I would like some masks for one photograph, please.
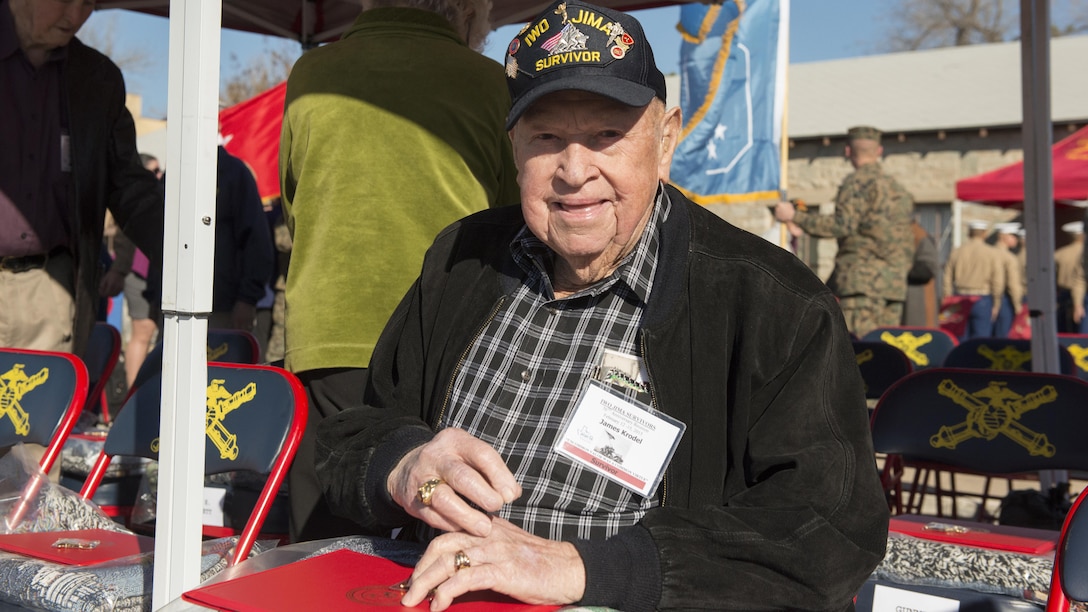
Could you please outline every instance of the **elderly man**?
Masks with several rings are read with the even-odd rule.
[[[0,346],[83,353],[97,314],[99,293],[111,295],[119,292],[127,269],[100,270],[99,259],[107,207],[125,235],[152,258],[152,291],[158,291],[163,225],[163,201],[156,178],[142,166],[136,149],[134,123],[125,106],[125,90],[120,70],[104,55],[82,44],[75,36],[94,8],[94,1],[0,0],[0,134],[4,135],[0,155]]]
[[[709,608],[844,609],[884,553],[888,518],[868,433],[864,395],[848,333],[831,292],[795,257],[707,212],[665,184],[681,125],[678,109],[665,110],[665,84],[639,23],[629,15],[573,1],[553,4],[509,44],[506,67],[513,103],[507,122],[519,172],[522,206],[475,213],[443,231],[429,250],[420,276],[396,311],[376,346],[362,403],[319,425],[318,468],[331,506],[377,532],[403,526],[405,536],[428,542],[402,601],[412,607],[432,594],[431,610],[443,610],[465,592],[492,589],[528,603],[603,605],[628,611]]]
[[[837,239],[838,245],[834,269],[828,283],[838,298],[849,330],[859,338],[879,327],[895,326],[901,323],[914,249],[912,228],[913,197],[896,179],[885,172],[880,161],[883,155],[880,130],[869,126],[858,126],[848,130],[844,155],[855,170],[843,180],[836,195],[834,215],[822,215],[795,209],[791,203],[780,202],[773,213],[778,221],[794,224],[812,236]]]

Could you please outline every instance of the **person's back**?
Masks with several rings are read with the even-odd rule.
[[[381,329],[421,266],[423,253],[438,231],[456,219],[489,206],[517,203],[514,171],[503,123],[509,104],[500,65],[468,48],[439,15],[410,8],[377,8],[366,11],[341,41],[309,52],[298,61],[289,81],[281,158],[285,208],[294,243],[290,273],[287,280],[286,365],[295,372],[328,367],[365,367]],[[348,342],[344,330],[354,331]]]
[[[844,181],[837,198],[867,202],[867,206],[859,208],[856,231],[840,238],[835,272],[830,283],[839,295],[865,294],[896,301],[905,300],[907,284],[906,276],[911,267],[914,244],[911,222],[913,199],[897,180],[885,173],[879,163],[870,163],[860,167]]]
[[[328,537],[356,529],[326,514],[312,463],[312,431],[319,421],[341,411],[359,396],[374,346],[390,315],[421,269],[424,254],[438,232],[457,219],[485,208],[517,203],[516,171],[504,122],[511,104],[502,66],[472,50],[487,32],[487,0],[366,0],[363,12],[340,41],[305,53],[289,77],[280,154],[280,170],[285,218],[293,243],[285,294],[285,366],[297,374],[309,393],[310,419],[288,481],[291,488],[291,537],[295,540]]]

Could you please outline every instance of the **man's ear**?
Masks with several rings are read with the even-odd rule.
[[[661,158],[659,164],[659,180],[668,183],[671,164],[677,146],[682,125],[680,107],[674,107],[665,111],[662,117],[661,144]]]

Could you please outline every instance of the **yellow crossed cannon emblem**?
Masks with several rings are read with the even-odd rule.
[[[48,368],[42,368],[38,373],[28,377],[24,371],[25,365],[17,363],[7,372],[0,376],[0,419],[7,415],[11,420],[17,435],[26,436],[29,432],[29,416],[19,403],[25,394],[45,382],[48,378],[49,372]]]
[[[238,458],[239,450],[237,444],[237,436],[226,429],[222,422],[226,415],[254,398],[256,394],[256,384],[252,382],[248,383],[243,389],[235,393],[229,392],[223,385],[224,379],[213,379],[206,390],[206,423],[205,428],[206,434],[220,452],[220,458],[232,460]],[[151,443],[151,449],[155,452],[159,451],[160,438],[155,438]]]
[[[243,404],[253,399],[256,394],[256,384],[252,382],[248,383],[242,390],[232,393],[223,386],[224,379],[213,379],[207,389],[206,433],[220,453],[220,458],[232,460],[237,458],[239,451],[237,444],[237,436],[226,429],[222,422],[226,415],[233,411]]]
[[[1022,396],[1007,388],[1005,382],[992,382],[983,390],[970,394],[947,379],[938,384],[938,393],[969,411],[965,422],[951,426],[942,426],[936,435],[930,437],[930,444],[935,448],[954,449],[959,443],[972,438],[983,438],[989,441],[1002,434],[1023,447],[1032,455],[1054,456],[1056,450],[1045,434],[1036,433],[1019,423],[1018,419],[1025,413],[1057,399],[1058,395],[1054,386],[1048,384],[1035,392]]]
[[[217,361],[219,357],[220,357],[228,352],[229,348],[228,344],[224,342],[220,345],[214,348],[210,346],[207,347],[207,361]]]
[[[984,345],[978,346],[978,353],[991,361],[990,370],[1016,371],[1021,370],[1023,365],[1032,359],[1030,351],[1023,352],[1018,350],[1012,346],[1006,346],[995,352],[991,347]]]
[[[890,332],[885,331],[880,334],[880,340],[903,351],[911,361],[919,366],[928,366],[930,362],[928,356],[917,349],[928,344],[933,340],[933,335],[929,332],[916,336],[910,332],[905,332],[897,336]]]
[[[1088,346],[1083,346],[1071,344],[1066,346],[1067,349],[1074,359],[1074,362],[1081,371],[1088,371]]]
[[[865,363],[872,360],[874,358],[874,354],[871,349],[867,349],[855,355],[857,365],[860,366]]]

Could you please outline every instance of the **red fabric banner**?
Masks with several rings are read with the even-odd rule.
[[[261,198],[266,202],[280,196],[280,190],[278,166],[279,146],[284,109],[286,86],[284,82],[250,99],[221,111],[219,116],[220,130],[227,151],[243,160],[254,173]]]

